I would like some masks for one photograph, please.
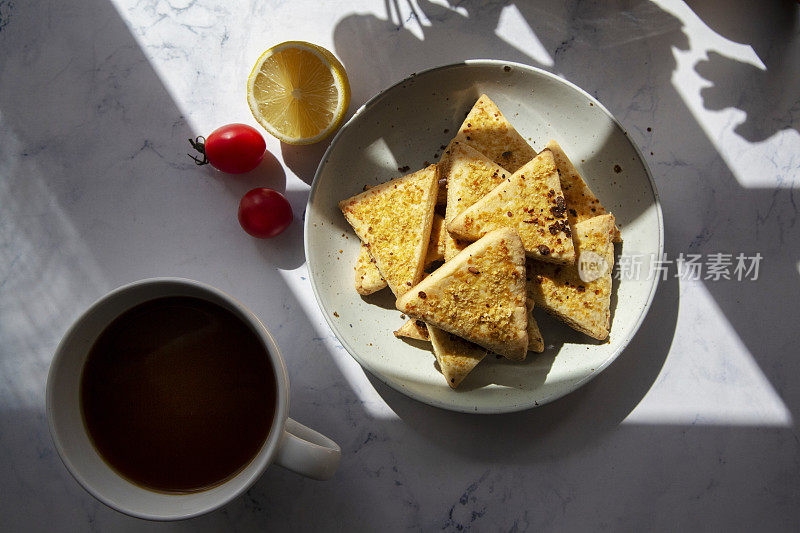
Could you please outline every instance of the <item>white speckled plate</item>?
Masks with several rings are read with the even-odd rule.
[[[658,280],[647,277],[649,257],[658,257],[663,248],[663,221],[656,190],[642,156],[610,113],[588,93],[554,75],[529,66],[493,60],[476,60],[429,70],[409,78],[385,90],[361,107],[335,138],[317,170],[308,203],[305,222],[305,249],[312,288],[328,323],[347,351],[363,366],[392,388],[430,405],[463,412],[496,413],[518,411],[546,403],[575,390],[598,374],[621,353],[641,324],[654,295]],[[614,213],[622,230],[625,254],[643,254],[642,278],[617,282],[609,342],[598,343],[558,323],[539,310],[535,310],[548,349],[541,355],[530,353],[524,363],[513,363],[488,356],[455,391],[451,390],[435,366],[435,358],[426,344],[394,338],[392,332],[404,323],[388,288],[364,299],[355,292],[353,268],[360,243],[336,206],[338,201],[362,191],[364,184],[374,185],[403,174],[397,168],[408,166],[412,172],[437,159],[458,128],[479,94],[487,93],[523,136],[539,151],[552,137],[559,142],[604,205]]]

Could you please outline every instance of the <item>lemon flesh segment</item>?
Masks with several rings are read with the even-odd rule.
[[[264,54],[251,75],[249,93],[250,106],[256,119],[271,133],[284,142],[295,144],[315,142],[325,137],[336,128],[346,112],[349,89],[343,69],[336,59],[328,52],[335,64],[318,51],[299,46],[289,46],[283,47],[279,46]]]

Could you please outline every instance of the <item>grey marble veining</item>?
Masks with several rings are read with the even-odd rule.
[[[800,21],[796,2],[736,2],[736,8],[709,1],[516,2],[440,1],[260,2],[87,0],[76,2],[0,0],[0,451],[0,513],[3,531],[280,530],[733,530],[796,530],[800,517],[800,447],[795,418],[800,415],[796,324],[800,311],[800,227],[797,223],[800,179]],[[325,146],[292,149],[268,138],[270,157],[257,171],[237,179],[197,167],[186,157],[187,139],[229,122],[251,122],[243,85],[256,58],[271,44],[290,39],[310,40],[333,50],[346,66],[353,88],[352,112],[374,93],[415,71],[468,58],[499,58],[524,62],[555,72],[596,96],[619,119],[650,165],[664,206],[667,254],[760,253],[763,257],[758,281],[668,279],[662,284],[644,326],[622,356],[593,382],[559,402],[527,412],[496,417],[461,415],[430,408],[398,394],[361,370],[327,329],[308,285],[300,222],[272,242],[255,241],[241,231],[235,217],[238,200],[250,187],[267,186],[284,191],[301,220],[313,172]],[[244,497],[207,516],[176,524],[148,523],[120,515],[94,500],[70,477],[53,448],[44,417],[43,389],[50,358],[65,329],[91,302],[114,287],[136,279],[169,274],[206,281],[238,297],[268,324],[285,354],[292,385],[291,416],[337,440],[345,453],[334,480],[315,483],[273,466]]]

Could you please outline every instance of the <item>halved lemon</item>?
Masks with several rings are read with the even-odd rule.
[[[288,41],[272,47],[262,54],[256,63],[248,79],[247,95],[250,108],[257,121],[271,134],[287,144],[310,144],[326,138],[340,125],[346,113],[350,99],[350,86],[344,67],[331,52],[317,45],[301,41]]]

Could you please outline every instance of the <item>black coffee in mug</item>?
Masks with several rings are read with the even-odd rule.
[[[94,343],[83,369],[80,389],[82,414],[87,431],[100,456],[117,472],[132,482],[155,491],[180,493],[200,491],[220,484],[240,472],[256,455],[268,437],[276,406],[276,379],[266,349],[255,332],[232,312],[221,306],[195,297],[163,297],[148,301],[126,311],[109,324]]]

